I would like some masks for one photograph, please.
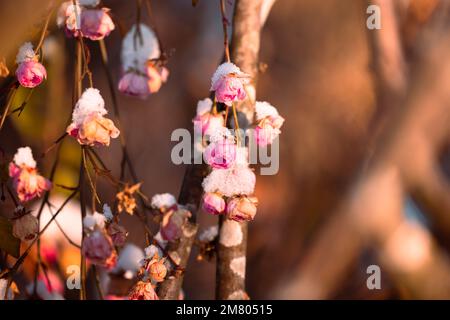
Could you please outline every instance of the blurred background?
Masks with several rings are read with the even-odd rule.
[[[372,142],[377,133],[375,121],[384,112],[377,99],[379,93],[373,57],[374,47],[366,25],[368,1],[360,0],[277,0],[262,31],[260,61],[268,67],[260,74],[257,86],[257,99],[272,103],[286,120],[280,138],[280,170],[275,176],[257,176],[256,195],[260,201],[256,219],[249,224],[247,275],[247,292],[252,299],[277,298],[330,298],[375,299],[424,297],[409,286],[409,280],[399,280],[396,272],[386,272],[378,251],[370,245],[359,248],[342,268],[338,261],[329,261],[328,255],[338,258],[354,250],[354,242],[365,243],[354,227],[349,227],[345,220],[333,219],[353,189],[373,149]],[[167,192],[178,195],[186,167],[173,164],[170,157],[174,142],[169,141],[172,130],[179,128],[191,129],[197,101],[208,96],[211,77],[223,55],[222,27],[218,1],[200,0],[196,8],[187,0],[153,0],[152,4],[154,21],[165,49],[169,54],[169,80],[158,93],[144,100],[118,95],[123,130],[132,160],[146,195]],[[43,158],[38,155],[48,148],[63,132],[71,112],[74,56],[74,41],[66,38],[52,18],[49,35],[44,44],[44,63],[48,72],[48,80],[36,89],[22,114],[9,117],[0,133],[0,146],[10,158],[20,146],[31,146],[43,176],[48,176],[55,153],[54,149]],[[45,2],[36,0],[4,1],[0,2],[0,56],[4,56],[10,70],[14,73],[14,58],[17,50],[24,41],[37,41],[45,18]],[[414,69],[415,28],[421,27],[434,13],[437,1],[393,1],[402,49],[409,68]],[[106,40],[110,61],[109,66],[116,86],[121,75],[120,56],[121,37],[136,21],[136,8],[133,1],[105,0],[119,26]],[[197,261],[195,247],[187,269],[183,288],[187,299],[214,299],[215,262]],[[437,235],[433,237],[433,222],[406,189],[401,196],[401,213],[407,221],[414,221],[436,246],[442,268],[447,267],[449,242]],[[69,186],[77,185],[80,158],[78,144],[72,139],[66,139],[54,183]],[[112,112],[111,98],[97,43],[87,42],[92,55],[90,65],[95,86],[102,92],[107,108]],[[99,148],[99,153],[109,168],[117,175],[119,170],[121,154],[119,142],[114,140],[110,148]],[[123,214],[122,220],[129,233],[128,242],[144,247],[144,234],[137,218]],[[381,265],[381,290],[369,290],[366,285],[368,265]],[[438,159],[439,172],[448,180],[450,169],[450,154],[448,144],[439,150]],[[58,259],[64,264],[78,263],[77,249],[63,243]],[[71,212],[66,214],[75,238],[80,228],[76,201]],[[414,258],[422,243],[419,238],[417,245],[400,239],[398,253],[408,248]],[[108,184],[99,180],[99,194],[102,199],[113,199],[115,192]],[[200,230],[217,222],[216,218],[199,213]],[[29,92],[21,87],[12,105],[19,106]],[[448,287],[435,292],[433,288],[426,289],[439,298],[450,298]],[[4,203],[0,208],[0,215],[11,216],[13,204]],[[299,279],[299,287],[287,289],[286,279]],[[421,148],[409,150],[409,157],[420,157]],[[450,194],[444,192],[441,204],[449,202]],[[324,234],[335,227],[340,230],[333,236]],[[386,201],[373,193],[373,202]],[[341,235],[349,236],[348,242],[340,242]],[[440,274],[427,272],[427,277],[436,277]],[[53,202],[61,201],[55,193]],[[57,189],[63,198],[65,190]]]

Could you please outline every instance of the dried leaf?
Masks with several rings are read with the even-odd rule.
[[[10,255],[16,258],[20,257],[20,240],[14,237],[12,231],[12,225],[10,221],[4,217],[0,217],[0,249],[4,250]]]

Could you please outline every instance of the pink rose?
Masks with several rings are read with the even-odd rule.
[[[219,114],[215,115],[209,112],[208,112],[201,115],[197,115],[193,120],[194,124],[194,128],[201,128],[201,131],[202,135],[210,135],[212,134],[220,128],[224,127],[224,125],[225,125],[223,116]],[[199,123],[199,126],[196,124]]]
[[[265,118],[258,123],[255,129],[255,135],[256,141],[259,146],[264,147],[272,143],[278,136],[281,132],[280,129],[284,122],[284,118],[280,116],[271,116],[266,118]]]
[[[222,213],[225,209],[226,206],[225,201],[222,196],[216,193],[205,193],[204,197],[203,198],[203,209],[208,213],[215,215]]]
[[[16,75],[19,82],[23,87],[29,88],[33,88],[41,84],[43,80],[47,78],[47,73],[45,67],[40,63],[31,59],[30,61],[25,61],[20,63],[16,71]]]
[[[231,74],[227,74],[229,75],[224,76],[218,81],[217,81],[213,87],[217,101],[225,104],[231,106],[233,101],[240,101],[246,99],[246,93],[244,89],[244,84],[242,80],[238,76]]]
[[[159,300],[159,299],[151,283],[151,282],[138,281],[133,287],[130,292],[129,295],[129,300]]]
[[[92,113],[84,119],[83,123],[79,127],[73,122],[65,131],[70,135],[76,138],[80,144],[92,146],[99,145],[109,146],[111,138],[116,138],[119,136],[120,132],[115,126],[113,122],[109,119],[105,118],[97,113]]]
[[[83,9],[81,13],[81,31],[83,36],[95,41],[96,40],[100,40],[109,35],[111,31],[115,29],[114,23],[108,13],[108,9],[103,8],[101,9]]]
[[[95,230],[95,231],[88,235],[83,239],[82,249],[82,253],[91,263],[109,268],[113,267],[115,265],[117,257],[111,238],[105,233],[99,230]]]
[[[230,199],[227,204],[227,217],[232,220],[239,222],[244,221],[249,221],[253,220],[257,210],[256,206],[257,204],[257,199],[253,197],[251,198],[245,196],[241,197],[235,197]]]
[[[145,99],[150,93],[148,82],[148,78],[133,72],[128,72],[120,79],[118,87],[119,91],[127,95],[139,97]]]
[[[173,210],[165,213],[163,219],[161,223],[160,232],[163,239],[169,241],[174,241],[180,238],[182,233],[182,227],[185,222],[190,215],[189,211],[181,209]]]
[[[204,150],[204,155],[206,163],[212,167],[218,169],[227,169],[231,167],[235,163],[236,157],[236,144],[232,141],[225,138],[217,142],[213,142]]]
[[[50,190],[52,186],[51,182],[38,174],[37,170],[38,169],[24,166],[20,167],[11,162],[9,165],[9,175],[13,180],[13,185],[16,191],[21,202],[26,202],[38,197],[42,196],[44,192]]]
[[[107,231],[112,240],[114,245],[118,247],[122,247],[125,243],[128,235],[128,233],[124,227],[118,224],[113,222],[108,226]]]

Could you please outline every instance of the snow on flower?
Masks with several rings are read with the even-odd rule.
[[[101,229],[105,228],[106,217],[102,214],[97,212],[92,213],[94,214],[87,214],[83,219],[83,227],[88,230],[92,231],[97,228]]]
[[[120,252],[116,267],[115,266],[114,272],[121,272],[130,274],[135,276],[139,270],[141,266],[141,262],[144,258],[144,254],[142,249],[134,244],[128,243],[123,248]]]
[[[163,253],[161,249],[155,245],[152,244],[144,249],[145,255],[145,259],[152,259],[153,257],[153,256],[157,255],[160,257],[164,256],[163,255]]]
[[[16,63],[19,64],[29,61],[36,61],[36,55],[34,51],[32,43],[28,42],[26,42],[20,47],[17,55],[16,56]]]
[[[41,84],[43,80],[47,77],[47,73],[45,68],[42,64],[38,62],[38,58],[33,49],[33,45],[29,42],[27,42],[21,46],[18,53],[16,57],[16,62],[18,65],[16,72],[16,76],[20,84],[24,87],[29,88],[33,88]]]
[[[105,203],[103,206],[103,213],[107,221],[110,222],[114,219],[114,216],[111,209],[109,205]]]
[[[211,82],[211,86],[210,90],[215,91],[215,95],[218,102],[224,103],[230,107],[234,101],[243,101],[246,97],[246,93],[244,87],[249,81],[249,76],[241,71],[239,67],[229,62],[227,62],[220,65],[217,69],[212,77]]]
[[[93,7],[97,6],[100,2],[100,0],[78,0],[78,3],[83,6],[89,6]]]
[[[152,197],[151,202],[151,206],[156,209],[158,209],[162,211],[164,211],[177,205],[177,202],[175,197],[171,194],[167,193],[162,193],[164,194],[157,194]]]
[[[104,101],[98,89],[89,88],[82,94],[75,107],[72,116],[72,122],[67,129],[67,133],[76,138],[80,144],[93,146],[96,145],[103,145],[108,146],[110,142],[110,138],[117,138],[120,133],[111,120],[103,117],[107,112],[104,106]]]
[[[255,135],[256,141],[258,145],[264,147],[272,143],[274,139],[276,139],[281,132],[280,128],[284,124],[285,119],[279,115],[277,109],[268,103],[266,102],[256,102],[255,108],[256,110],[256,116],[257,124],[255,130]]]
[[[213,104],[212,100],[210,98],[206,98],[206,99],[198,101],[196,117],[193,120],[194,126],[194,130],[200,132],[204,135],[212,135],[218,130],[223,127],[224,127],[225,123],[223,116],[220,114],[213,114],[211,111]]]
[[[149,60],[155,60],[160,58],[161,54],[158,40],[153,30],[141,23],[137,31],[136,25],[133,26],[123,39],[121,55],[122,63],[122,67],[125,72],[132,70],[136,70],[144,74],[146,73],[146,65]]]
[[[236,195],[251,195],[254,191],[256,177],[254,173],[249,167],[243,166],[236,166],[229,169],[213,169],[209,175],[203,180],[202,185],[205,192],[217,192],[227,197],[230,197]]]
[[[25,147],[23,148],[19,148],[12,161],[9,165],[9,175],[13,181],[13,185],[21,202],[26,202],[42,195],[46,191],[50,190],[52,186],[51,182],[38,174],[36,167],[36,163],[34,159],[30,147]]]
[[[167,81],[169,71],[164,67],[160,66],[155,62],[162,57],[158,40],[154,31],[144,24],[139,24],[132,27],[123,40],[121,53],[122,67],[124,74],[119,82],[119,91],[130,96],[136,96],[144,99],[153,93],[158,92],[163,83]]]
[[[208,145],[204,151],[205,162],[213,168],[218,169],[227,169],[233,166],[235,162],[236,158],[236,144],[229,139],[225,138],[219,141],[215,141]]]
[[[14,156],[13,160],[16,165],[20,167],[24,167],[23,166],[31,168],[36,168],[36,162],[33,157],[31,148],[29,147],[20,147],[22,148],[18,148],[16,153]]]
[[[210,242],[214,240],[218,235],[218,227],[217,225],[213,225],[202,231],[199,235],[198,239],[202,242]]]

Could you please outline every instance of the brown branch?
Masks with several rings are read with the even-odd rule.
[[[259,54],[261,30],[268,15],[270,8],[274,1],[260,0],[237,0],[235,4],[232,39],[232,61],[246,73],[250,75],[252,79],[251,83],[245,88],[249,98],[242,103],[233,106],[234,118],[237,123],[240,117],[243,121],[235,126],[245,130],[253,122],[254,106],[256,95],[256,84],[258,73]],[[220,217],[219,226],[219,235],[217,247],[216,286],[216,298],[222,300],[240,300],[248,298],[245,288],[245,273],[247,242],[247,222],[240,223],[228,220],[224,217]],[[236,108],[240,116],[236,115]],[[231,241],[234,237],[236,241]]]

